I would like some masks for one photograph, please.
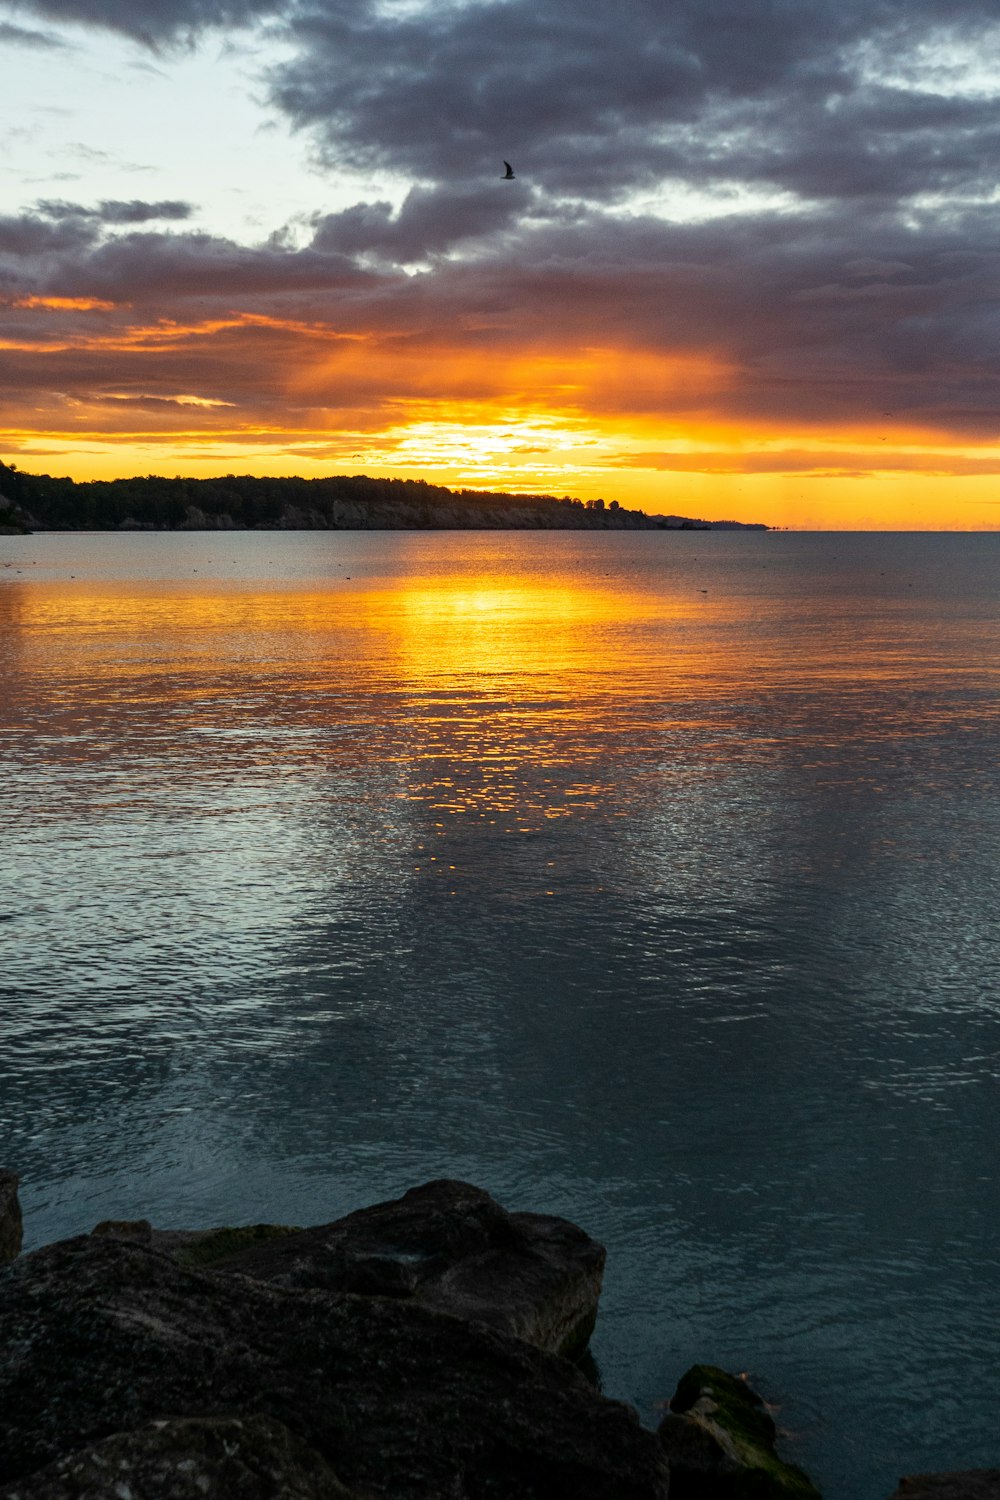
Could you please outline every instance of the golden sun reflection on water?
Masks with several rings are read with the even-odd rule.
[[[156,745],[161,755],[186,756],[193,776],[209,776],[215,761],[284,764],[291,770],[360,768],[373,757],[395,780],[394,797],[417,801],[441,817],[466,812],[519,831],[593,806],[609,793],[607,753],[628,725],[633,749],[663,716],[648,707],[666,666],[708,689],[705,658],[682,633],[696,619],[706,626],[704,602],[655,592],[620,579],[596,581],[562,569],[534,578],[513,568],[501,576],[484,570],[404,573],[392,579],[327,581],[323,587],[212,578],[196,581],[41,580],[18,588],[18,633],[31,660],[22,665],[35,690],[46,683],[44,708],[28,693],[10,711],[37,731],[43,713],[50,754],[75,760]],[[659,638],[651,684],[649,631]],[[672,632],[666,655],[663,631]]]
[[[926,702],[917,715],[899,691],[972,670],[950,650],[948,611],[939,610],[932,635],[909,587],[831,593],[823,600],[776,586],[766,539],[745,543],[736,567],[723,574],[674,539],[590,541],[583,566],[573,540],[455,537],[278,540],[249,536],[225,544],[245,560],[230,573],[210,559],[229,556],[216,539],[186,539],[163,578],[112,577],[92,558],[89,574],[18,578],[0,591],[12,678],[5,727],[44,736],[44,754],[54,761],[148,754],[183,760],[193,779],[280,767],[285,774],[362,774],[376,764],[387,779],[386,797],[418,802],[442,818],[469,812],[501,827],[521,830],[601,805],[618,817],[614,780],[623,765],[682,770],[692,754],[703,767],[794,760],[821,768],[851,735],[937,734],[944,709]],[[280,565],[282,556],[306,559],[300,575]],[[260,570],[271,549],[278,560],[274,577]],[[651,568],[645,549],[655,544],[663,563]]]
[[[0,543],[25,569],[0,572],[0,742],[5,838],[2,1115],[35,1205],[34,1244],[72,1234],[132,1203],[158,1223],[251,1221],[269,1201],[287,1223],[329,1218],[444,1172],[493,1186],[502,1201],[554,1208],[606,1238],[620,1267],[600,1358],[608,1392],[652,1408],[677,1353],[647,1308],[668,1308],[696,1360],[737,1333],[780,1371],[794,1326],[803,1406],[832,1416],[817,1429],[835,1475],[823,1492],[868,1500],[895,1482],[846,1465],[841,1435],[874,1426],[940,1468],[957,1431],[949,1408],[928,1448],[926,1389],[991,1386],[993,1279],[996,1007],[995,872],[1000,844],[1000,544],[976,540],[647,535],[33,536]],[[972,1463],[991,1462],[982,1402],[958,1434]],[[859,1381],[858,1349],[879,1356]]]

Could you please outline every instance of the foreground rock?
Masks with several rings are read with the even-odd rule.
[[[979,1469],[966,1471],[922,1474],[904,1477],[889,1500],[1000,1500],[1000,1470]]]
[[[441,1180],[413,1189],[399,1199],[362,1210],[330,1224],[256,1244],[214,1262],[215,1269],[237,1271],[288,1289],[333,1291],[407,1299],[497,1328],[543,1349],[569,1357],[581,1355],[595,1324],[605,1257],[604,1249],[575,1225],[563,1219],[531,1213],[508,1213],[486,1192],[465,1182]]]
[[[629,1408],[601,1398],[572,1366],[509,1335],[406,1299],[289,1289],[232,1273],[190,1269],[163,1251],[119,1238],[81,1236],[24,1256],[4,1274],[0,1318],[0,1484],[11,1484],[118,1433],[133,1432],[161,1419],[262,1416],[280,1423],[321,1458],[348,1489],[406,1500],[666,1500],[669,1475],[660,1445]]]
[[[244,1226],[214,1228],[203,1230],[156,1230],[148,1219],[133,1220],[105,1220],[98,1223],[90,1233],[95,1236],[125,1240],[169,1253],[181,1264],[193,1267],[207,1267],[267,1240],[303,1233],[299,1227],[263,1223]]]
[[[584,1352],[596,1319],[605,1257],[604,1248],[568,1220],[532,1213],[508,1213],[485,1191],[462,1181],[442,1179],[411,1190],[399,1199],[366,1208],[326,1225],[300,1230],[266,1224],[206,1231],[155,1230],[148,1221],[104,1221],[92,1233],[126,1239],[168,1252],[186,1265],[236,1272],[289,1289],[330,1291],[408,1299],[500,1329],[547,1351],[575,1359]]]
[[[17,1191],[19,1180],[15,1173],[0,1168],[0,1265],[13,1261],[20,1252],[22,1241],[22,1216]]]
[[[781,1460],[775,1451],[776,1427],[762,1400],[744,1381],[712,1365],[693,1366],[682,1378],[670,1403],[671,1412],[660,1425],[659,1435],[669,1462],[671,1475],[671,1500],[819,1500],[819,1494],[803,1471]]]
[[[345,1488],[325,1461],[278,1422],[260,1416],[245,1418],[178,1419],[152,1423],[133,1432],[119,1433],[0,1489],[0,1500],[115,1500],[153,1496],[160,1500],[264,1500],[367,1500],[362,1492]]]

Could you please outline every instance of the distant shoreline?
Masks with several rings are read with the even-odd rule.
[[[58,531],[105,532],[303,530],[768,530],[767,525],[669,515],[654,516],[600,499],[585,501],[566,496],[449,489],[420,480],[382,479],[361,475],[306,479],[226,475],[216,479],[190,479],[149,476],[103,481],[30,474],[0,462],[0,534]]]

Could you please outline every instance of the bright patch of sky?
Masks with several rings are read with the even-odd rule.
[[[432,14],[438,17],[445,11],[453,12],[488,7],[494,8],[498,0],[449,0],[448,4],[440,0],[381,0],[375,7],[375,13],[381,18],[401,20]]]
[[[976,36],[960,35],[948,28],[941,28],[925,36],[908,50],[891,53],[869,41],[862,42],[848,54],[863,83],[962,98],[995,98],[1000,96],[1000,76],[997,69],[997,59],[1000,54],[1000,26],[1000,22],[981,28]]]
[[[808,209],[800,197],[790,192],[734,182],[713,184],[710,188],[679,182],[670,182],[653,192],[629,195],[623,206],[634,215],[658,218],[671,223],[697,223],[737,214],[784,213],[800,213]]]
[[[294,240],[308,238],[307,221],[314,214],[339,210],[367,197],[401,201],[407,185],[320,167],[311,158],[309,137],[295,134],[266,102],[261,72],[281,57],[272,40],[247,36],[236,46],[209,39],[195,50],[158,54],[112,34],[83,28],[47,27],[44,35],[64,45],[27,46],[0,29],[0,213],[25,212],[39,199],[59,199],[91,206],[102,200],[185,200],[195,207],[183,229],[198,229],[255,244],[288,223]]]

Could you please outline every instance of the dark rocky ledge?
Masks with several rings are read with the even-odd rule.
[[[568,1357],[582,1354],[596,1314],[605,1251],[574,1224],[545,1215],[506,1212],[480,1188],[442,1180],[316,1229],[266,1225],[199,1231],[163,1231],[142,1220],[104,1222],[95,1231],[18,1257],[21,1235],[16,1176],[0,1172],[0,1287],[0,1500],[414,1500],[668,1500],[817,1500],[809,1478],[775,1454],[773,1422],[760,1399],[739,1378],[698,1365],[683,1378],[658,1435],[643,1428],[631,1407],[603,1398]],[[905,1479],[893,1500],[1000,1500],[996,1471]]]
[[[160,1496],[152,1476],[166,1465],[181,1475],[204,1470],[218,1437],[192,1421],[264,1418],[283,1429],[273,1472],[294,1466],[302,1494],[348,1491],[403,1500],[529,1500],[663,1500],[669,1473],[659,1444],[630,1408],[603,1398],[572,1363],[549,1349],[580,1345],[595,1310],[604,1252],[571,1224],[538,1215],[508,1215],[486,1194],[464,1183],[440,1182],[326,1228],[291,1235],[251,1232],[256,1248],[233,1247],[232,1236],[159,1235],[144,1223],[111,1225],[24,1256],[3,1273],[0,1295],[0,1480],[2,1496]],[[240,1440],[240,1465],[252,1469],[264,1438],[257,1428]],[[301,1444],[317,1457],[305,1477]],[[273,1496],[295,1491],[275,1478]]]
[[[58,1460],[3,1489],[5,1500],[151,1500],[275,1500],[366,1500],[372,1494],[343,1486],[327,1462],[311,1447],[274,1419],[259,1416],[162,1419],[113,1435]]]
[[[779,1500],[820,1500],[819,1493],[802,1469],[781,1460],[776,1452],[776,1426],[762,1399],[740,1378],[708,1364],[691,1368],[681,1379],[659,1433],[671,1470],[671,1500],[751,1500],[760,1495]]]
[[[13,1261],[20,1253],[22,1242],[22,1216],[17,1191],[19,1180],[15,1174],[0,1168],[0,1266]]]

